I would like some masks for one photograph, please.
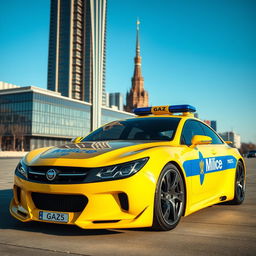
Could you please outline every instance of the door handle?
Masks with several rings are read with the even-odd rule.
[[[215,150],[211,150],[211,153],[214,155],[218,154],[217,153],[217,151]]]

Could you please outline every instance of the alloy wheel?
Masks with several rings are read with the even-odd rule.
[[[237,174],[236,181],[236,193],[239,201],[242,201],[244,199],[245,193],[245,178],[244,169],[242,164],[239,164],[237,167],[237,172],[236,176]]]
[[[161,208],[162,216],[164,220],[167,224],[172,225],[176,223],[179,219],[182,214],[183,207],[184,201],[184,185],[183,180],[180,174],[177,170],[173,169],[168,169],[165,173],[162,178],[160,186],[161,190]]]

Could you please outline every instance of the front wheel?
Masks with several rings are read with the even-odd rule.
[[[175,228],[179,221],[184,211],[185,203],[185,187],[183,179],[179,171],[176,166],[172,164],[167,164],[164,168],[161,173],[158,181],[155,194],[154,211],[153,223],[152,228],[156,230],[160,230],[165,231]]]
[[[239,205],[243,203],[245,196],[245,170],[243,165],[242,162],[239,161],[236,168],[235,188],[235,195],[233,200],[229,202],[231,203],[229,204],[238,205]]]

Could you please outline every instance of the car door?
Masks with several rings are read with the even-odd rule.
[[[231,154],[232,148],[222,141],[222,139],[209,127],[205,124],[201,123],[203,129],[206,136],[212,137],[212,144],[206,145],[204,147],[209,147],[210,153],[213,155],[210,157],[205,159],[205,174],[207,185],[208,197],[217,197],[217,199],[221,199],[221,197],[225,198],[225,191],[227,188],[227,184],[229,184],[231,179],[229,175],[231,174],[229,170],[236,165],[236,160]],[[199,151],[201,147],[200,145]]]
[[[200,204],[201,205],[207,204],[207,201],[211,201],[215,196],[216,186],[220,186],[217,184],[213,184],[216,179],[212,179],[212,175],[208,175],[207,168],[212,167],[213,165],[214,158],[219,157],[219,154],[224,154],[221,149],[216,148],[216,144],[200,145],[196,146],[198,147],[191,148],[191,141],[194,135],[202,135],[209,136],[209,132],[207,133],[205,128],[202,123],[198,121],[193,119],[188,119],[184,125],[181,137],[181,143],[188,146],[190,150],[187,150],[184,156],[185,161],[183,164],[186,174],[191,179],[192,189],[191,204],[196,208],[201,208]],[[213,140],[214,144],[220,142],[214,138]],[[211,138],[215,137],[211,133]],[[219,139],[222,144],[224,143]],[[220,167],[218,164],[218,168]]]

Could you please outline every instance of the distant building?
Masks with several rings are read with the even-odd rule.
[[[218,134],[226,141],[231,141],[233,146],[237,148],[240,148],[241,146],[241,139],[240,135],[235,133],[236,132],[231,131],[230,132],[226,132],[220,133]]]
[[[204,120],[204,122],[217,132],[217,121],[215,120]]]
[[[83,136],[90,132],[90,116],[92,104],[62,96],[60,93],[31,86],[26,87],[22,87],[0,90],[0,148],[3,150],[23,150],[28,151],[36,148],[43,147],[60,145],[70,141],[72,137]],[[102,107],[101,116],[101,125],[117,119],[124,119],[133,116],[132,114],[125,112],[104,107]]]
[[[136,47],[136,55],[134,59],[135,65],[134,70],[134,74],[132,78],[132,87],[128,93],[127,91],[126,99],[126,103],[125,110],[131,113],[133,109],[139,107],[147,107],[148,105],[148,93],[144,88],[144,78],[142,77],[141,66],[140,46],[139,33],[139,21],[137,21],[137,26]]]
[[[100,126],[101,120],[101,106],[105,106],[105,70],[106,48],[106,18],[107,0],[51,0],[50,26],[49,43],[48,70],[48,77],[47,88],[53,91],[60,92],[62,96],[87,102],[92,103],[91,128],[93,130]]]
[[[109,107],[109,93],[106,92],[106,101],[105,104],[106,102],[106,107]]]
[[[122,111],[123,109],[123,95],[121,93],[117,92],[118,93],[110,93],[108,94],[109,98],[109,107],[112,108],[113,108],[113,106],[117,107],[117,109]]]
[[[5,82],[1,81],[0,82],[0,90],[14,88],[20,87],[20,86]]]

